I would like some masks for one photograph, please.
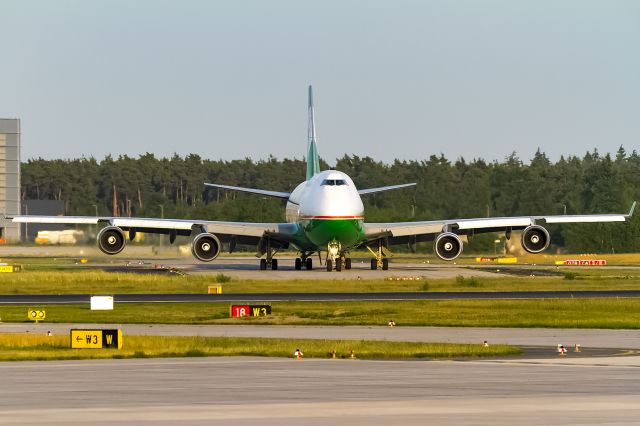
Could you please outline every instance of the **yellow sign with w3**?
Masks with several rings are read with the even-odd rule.
[[[71,349],[93,349],[114,348],[121,349],[123,341],[121,329],[109,329],[105,330],[101,329],[72,329],[70,333]]]

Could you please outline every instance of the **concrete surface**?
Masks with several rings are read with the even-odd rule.
[[[0,424],[140,424],[311,425],[378,425],[471,424],[475,425],[550,424],[637,424],[640,414],[639,357],[625,357],[626,363],[620,365],[617,358],[607,358],[571,360],[483,361],[375,361],[236,358],[152,359],[0,363]]]

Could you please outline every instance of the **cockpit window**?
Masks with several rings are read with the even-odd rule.
[[[323,180],[321,185],[336,186],[348,185],[347,184],[347,182],[345,180],[341,179],[326,179],[324,180]]]

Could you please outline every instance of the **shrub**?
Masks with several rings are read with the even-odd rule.
[[[226,275],[222,273],[220,273],[216,275],[215,281],[218,283],[227,283],[231,281],[231,277]]]

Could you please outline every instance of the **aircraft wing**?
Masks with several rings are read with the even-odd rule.
[[[266,190],[251,188],[232,186],[219,184],[209,183],[204,183],[205,186],[209,187],[246,192],[261,195],[285,199],[285,200],[289,198],[291,194],[287,192],[283,192]]]
[[[403,184],[387,186],[383,187],[371,188],[358,190],[359,195],[364,195],[374,193],[386,191],[391,190],[404,188],[417,185],[415,184],[417,183],[406,183],[408,184]]]
[[[414,222],[376,223],[365,223],[365,232],[366,240],[370,241],[381,238],[389,238],[392,243],[431,241],[435,235],[444,232],[451,232],[463,235],[471,235],[475,233],[494,232],[516,230],[521,230],[531,225],[545,223],[549,224],[558,223],[588,223],[611,222],[623,222],[632,216],[635,209],[635,201],[627,214],[606,214],[572,215],[529,216],[477,218]]]
[[[188,236],[203,232],[209,232],[215,234],[223,241],[235,239],[242,244],[257,244],[263,236],[267,236],[288,243],[288,237],[296,231],[295,225],[288,223],[258,223],[192,220],[188,219],[168,219],[124,217],[63,216],[19,215],[4,218],[15,223],[58,224],[76,224],[116,226],[125,231]]]

